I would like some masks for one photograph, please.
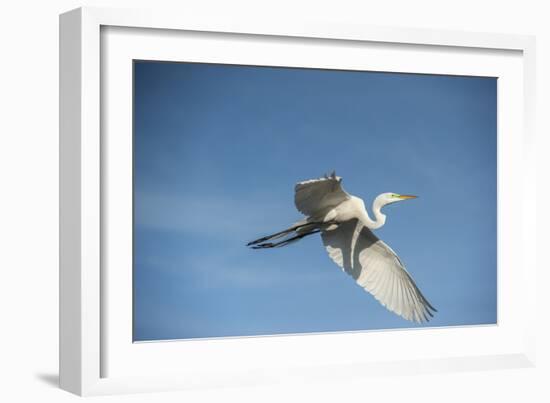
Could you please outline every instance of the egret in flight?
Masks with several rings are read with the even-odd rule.
[[[369,216],[362,199],[347,193],[342,186],[342,179],[333,172],[332,175],[297,183],[295,187],[295,207],[307,217],[288,228],[271,235],[263,237],[247,244],[253,249],[262,249],[286,246],[307,236],[319,233],[330,258],[348,274],[352,276],[356,283],[370,293],[386,308],[407,320],[418,322],[427,322],[436,310],[423,295],[400,259],[390,247],[373,234],[372,230],[382,227],[386,221],[386,215],[380,210],[386,205],[397,202],[417,198],[415,196],[392,193],[383,193],[375,198],[372,208],[374,219]]]

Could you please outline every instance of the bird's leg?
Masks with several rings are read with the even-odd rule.
[[[276,233],[271,235],[265,236],[256,240],[252,241],[247,244],[247,246],[252,246],[271,239],[276,239],[281,237],[287,234],[305,227],[313,225],[313,226],[317,226],[323,224],[322,222],[306,222],[306,223],[298,225],[292,227]]]
[[[255,240],[248,243],[247,242],[247,246],[252,246],[271,239],[275,239],[283,236],[289,233],[294,231],[294,228],[290,228],[267,236],[265,236]]]
[[[321,232],[320,228],[312,230],[312,231],[300,234],[282,241],[273,243],[272,242],[266,243],[261,243],[257,245],[252,246],[253,249],[258,249],[269,248],[280,247],[285,246],[309,235],[315,234]]]

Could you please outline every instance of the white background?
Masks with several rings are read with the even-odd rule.
[[[153,32],[149,30],[110,28],[104,30],[103,77],[108,85],[103,95],[103,138],[105,183],[103,205],[105,216],[109,218],[103,228],[106,241],[103,248],[104,286],[104,305],[108,318],[103,323],[102,376],[113,377],[129,375],[156,376],[175,372],[189,380],[189,373],[206,381],[207,376],[199,375],[214,370],[233,376],[256,368],[264,374],[277,367],[286,368],[310,367],[316,363],[327,365],[405,360],[515,353],[522,350],[522,316],[527,308],[517,301],[526,294],[522,285],[522,271],[517,270],[512,252],[523,240],[521,223],[513,219],[522,200],[514,191],[522,186],[518,176],[522,171],[521,136],[514,136],[522,130],[522,58],[515,52],[493,52],[487,54],[465,49],[441,52],[441,46],[428,49],[404,49],[395,45],[385,47],[364,45],[360,47],[322,42],[303,50],[308,41],[297,43],[297,39],[264,42],[256,37],[197,38],[184,33]],[[498,326],[484,326],[469,328],[411,330],[407,331],[336,334],[313,337],[292,336],[215,340],[173,343],[132,343],[131,301],[132,297],[132,146],[132,76],[132,59],[149,60],[184,60],[198,62],[220,62],[233,64],[276,65],[383,71],[400,71],[498,77],[499,173],[499,268],[499,303]],[[346,370],[339,368],[338,375],[343,376]]]
[[[2,190],[0,216],[2,255],[0,290],[2,325],[0,340],[0,399],[7,402],[28,401],[76,401],[76,397],[57,389],[58,264],[58,196],[58,13],[83,5],[151,7],[153,3],[145,1],[21,1],[2,4],[0,30],[2,61],[0,65],[0,99],[2,103],[0,146],[0,185]],[[546,200],[550,197],[548,163],[544,162],[550,143],[548,136],[550,49],[550,27],[543,1],[447,1],[407,0],[379,1],[282,1],[157,1],[154,6],[179,7],[179,12],[212,13],[229,18],[233,15],[270,15],[274,20],[310,18],[332,21],[385,25],[531,34],[537,35],[539,165],[539,251],[546,251],[549,238],[542,233],[550,224]],[[282,387],[231,388],[215,390],[91,398],[100,401],[135,402],[191,401],[201,402],[228,401],[251,402],[292,401],[351,402],[408,400],[458,402],[471,401],[548,401],[550,372],[550,330],[548,309],[550,302],[546,288],[549,266],[539,253],[539,293],[538,365],[536,369],[509,370],[469,373],[368,378],[319,384],[295,384]]]

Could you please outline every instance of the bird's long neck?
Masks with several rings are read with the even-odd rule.
[[[365,226],[370,229],[377,229],[381,227],[385,224],[386,217],[381,211],[382,205],[375,200],[373,203],[372,209],[375,219],[376,220],[372,220],[365,207],[362,217],[360,219]]]

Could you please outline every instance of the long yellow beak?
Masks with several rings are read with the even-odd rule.
[[[411,195],[399,195],[398,197],[403,200],[409,199],[413,199],[418,197],[417,196]]]

